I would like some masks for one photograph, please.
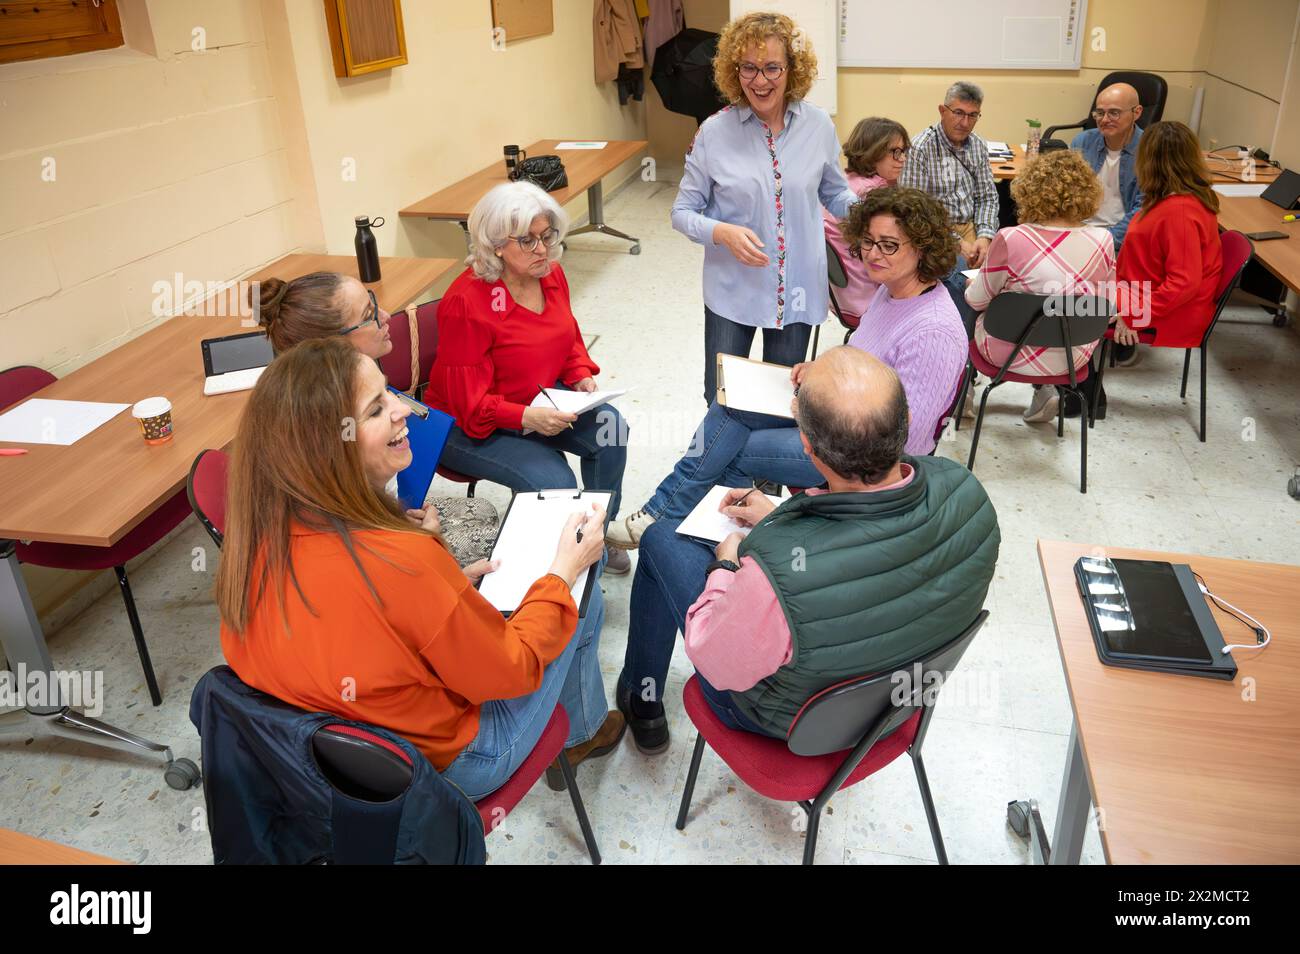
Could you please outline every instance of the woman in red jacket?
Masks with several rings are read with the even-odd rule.
[[[1136,175],[1144,200],[1128,231],[1117,262],[1120,316],[1113,325],[1116,346],[1135,346],[1141,338],[1162,347],[1197,348],[1214,315],[1216,292],[1223,264],[1217,221],[1219,205],[1196,135],[1181,122],[1158,122],[1147,128],[1141,138],[1136,161]],[[1104,416],[1105,390],[1098,396],[1098,416]]]
[[[557,262],[567,225],[567,215],[551,197],[529,182],[514,182],[496,186],[475,206],[468,221],[470,244],[469,267],[451,284],[439,307],[439,345],[426,396],[430,404],[456,418],[440,461],[450,468],[522,491],[578,486],[564,452],[579,456],[584,488],[614,493],[608,513],[611,520],[618,512],[626,455],[627,427],[616,409],[606,403],[577,416],[549,406],[531,406],[541,386],[595,392],[598,367],[588,354],[571,308],[568,282]],[[612,553],[605,571],[621,575],[631,569],[625,555]]]

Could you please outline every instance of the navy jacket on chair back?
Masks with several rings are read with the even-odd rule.
[[[214,860],[218,864],[482,864],[486,855],[482,823],[475,805],[441,775],[409,741],[380,728],[350,721],[326,713],[308,713],[243,684],[229,667],[220,666],[203,675],[191,697],[190,717],[202,739],[203,785]],[[334,787],[321,770],[313,753],[313,736],[322,726],[338,724],[364,729],[392,743],[408,756],[413,773],[407,791],[387,802],[375,802],[350,797]]]

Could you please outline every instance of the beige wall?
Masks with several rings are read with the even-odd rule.
[[[1258,0],[1245,4],[1219,1],[1209,20],[1206,31],[1213,37],[1213,46],[1205,77],[1206,92],[1200,134],[1203,143],[1210,148],[1242,144],[1270,149],[1286,79],[1286,73],[1299,3],[1295,0]]]
[[[285,5],[327,251],[338,254],[352,253],[355,215],[384,216],[387,224],[375,232],[381,254],[464,257],[466,245],[456,224],[398,218],[399,209],[501,158],[505,143],[525,145],[540,138],[645,139],[645,102],[619,106],[614,83],[594,84],[591,0],[554,0],[554,32],[549,35],[507,43],[504,52],[492,49],[490,3],[414,2],[402,6],[409,63],[390,71],[348,79],[334,77],[321,3],[308,0],[286,0]],[[606,180],[606,192],[640,168],[635,159]],[[343,178],[344,160],[355,159],[355,182]],[[585,195],[567,209],[576,218],[586,213]]]

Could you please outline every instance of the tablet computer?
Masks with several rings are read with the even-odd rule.
[[[202,340],[201,344],[204,364],[205,377],[268,366],[275,357],[270,341],[262,331]]]
[[[1283,169],[1278,176],[1264,191],[1260,196],[1285,210],[1290,210],[1297,207],[1297,203],[1300,199],[1300,175],[1288,169]]]

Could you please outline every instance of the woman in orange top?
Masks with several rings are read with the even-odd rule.
[[[472,798],[481,798],[504,783],[533,748],[558,700],[571,715],[570,745],[580,759],[610,751],[622,733],[622,718],[608,711],[596,653],[604,607],[597,589],[581,621],[569,591],[577,576],[601,557],[603,512],[573,515],[560,539],[550,572],[533,584],[518,611],[507,620],[479,595],[429,523],[418,527],[383,490],[386,482],[410,461],[405,405],[387,390],[377,365],[339,338],[303,342],[272,362],[255,387],[239,427],[232,464],[227,531],[217,583],[223,651],[230,666],[248,684],[301,708],[383,726],[407,738]]]

